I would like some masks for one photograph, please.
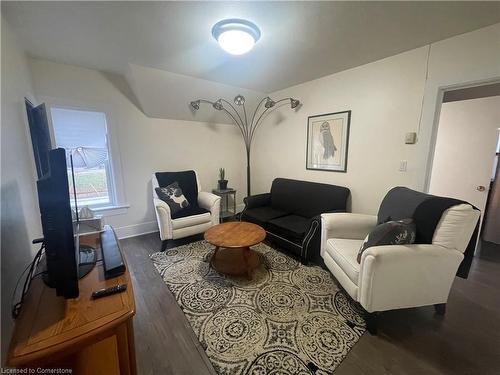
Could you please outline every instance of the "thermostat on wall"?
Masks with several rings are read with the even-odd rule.
[[[405,138],[405,144],[414,144],[416,143],[417,135],[415,132],[408,132],[410,133],[406,133]]]

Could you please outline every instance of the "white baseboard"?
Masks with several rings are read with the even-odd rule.
[[[119,239],[123,239],[137,236],[150,233],[158,232],[158,225],[156,221],[147,222],[136,224],[120,227],[115,227],[115,233]]]
[[[115,233],[119,239],[123,239],[142,235],[152,233],[158,232],[158,226],[157,221],[152,221],[148,222],[119,227],[114,227]],[[236,210],[239,214],[244,208],[246,206],[243,204],[239,204],[236,206]]]

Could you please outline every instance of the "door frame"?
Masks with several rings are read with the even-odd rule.
[[[444,93],[448,91],[454,91],[452,90],[462,89],[500,83],[500,77],[495,78],[465,83],[459,83],[451,85],[442,86],[438,88],[435,111],[434,112],[434,117],[430,142],[429,154],[425,173],[424,192],[429,193],[433,165],[435,156],[435,152],[437,140],[437,136],[443,101]]]

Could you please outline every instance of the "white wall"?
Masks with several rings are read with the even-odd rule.
[[[199,110],[194,113],[189,104],[192,100],[205,99],[214,101],[220,98],[232,99],[238,94],[245,95],[247,108],[253,108],[263,96],[263,93],[206,80],[139,65],[133,64],[128,64],[126,78],[137,99],[141,109],[148,117],[219,123],[232,124],[231,118],[221,111],[214,111],[210,105],[201,105]]]
[[[40,237],[41,229],[35,183],[35,172],[24,103],[25,96],[34,102],[30,71],[24,53],[19,47],[15,37],[6,21],[2,17],[1,62],[1,208],[1,337],[2,363],[4,363],[6,351],[8,347],[13,326],[13,322],[10,316],[10,299],[17,280],[24,268],[31,260],[34,254],[34,246],[30,244],[32,239]]]
[[[125,236],[158,230],[152,204],[150,179],[153,172],[196,169],[199,173],[203,190],[208,191],[216,187],[219,167],[225,167],[230,186],[235,187],[238,191],[238,203],[241,203],[245,186],[244,151],[243,141],[236,127],[228,124],[213,124],[190,121],[170,120],[149,118],[138,109],[123,78],[75,66],[59,64],[41,60],[31,60],[31,64],[35,93],[39,101],[71,107],[91,109],[105,112],[107,116],[108,130],[111,136],[111,144],[113,155],[119,155],[121,164],[114,158],[114,169],[123,183],[122,202],[131,205],[126,214],[107,217],[106,222],[114,226],[119,236]]]
[[[260,128],[253,146],[253,193],[269,191],[272,180],[277,176],[323,182],[345,186],[351,189],[353,212],[375,213],[385,193],[393,186],[402,185],[420,190],[424,189],[428,159],[431,147],[438,88],[446,85],[490,79],[500,76],[500,50],[498,46],[500,31],[500,24],[445,40],[431,46],[429,62],[429,77],[426,83],[426,67],[429,48],[425,46],[372,63],[295,86],[272,94],[275,99],[290,96],[300,99],[304,105],[296,113],[282,109],[277,114],[270,116]],[[352,110],[347,173],[312,171],[305,169],[307,126],[307,116],[335,112]],[[419,132],[419,142],[415,145],[404,145],[405,132]],[[407,160],[408,172],[398,172],[400,160]],[[424,91],[425,97],[422,122],[419,130],[419,121]]]
[[[277,116],[271,117],[262,125],[257,134],[254,149],[259,151],[253,153],[254,179],[254,193],[268,190],[273,179],[278,176],[322,182],[345,186],[351,189],[352,209],[356,212],[375,212],[383,195],[392,185],[405,185],[415,172],[411,163],[415,156],[415,146],[403,144],[405,132],[415,131],[423,89],[426,49],[421,48],[367,65],[339,73],[274,93],[272,97],[278,99],[287,95],[300,99],[303,104],[296,114],[288,109],[280,109],[281,122],[275,122]],[[305,170],[307,127],[307,116],[352,110],[347,168],[347,173]],[[398,172],[399,159],[409,160],[408,172],[404,173]]]

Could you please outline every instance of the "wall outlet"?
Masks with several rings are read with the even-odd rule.
[[[408,171],[407,170],[407,161],[405,160],[401,160],[400,163],[399,167],[399,171],[404,172]]]

